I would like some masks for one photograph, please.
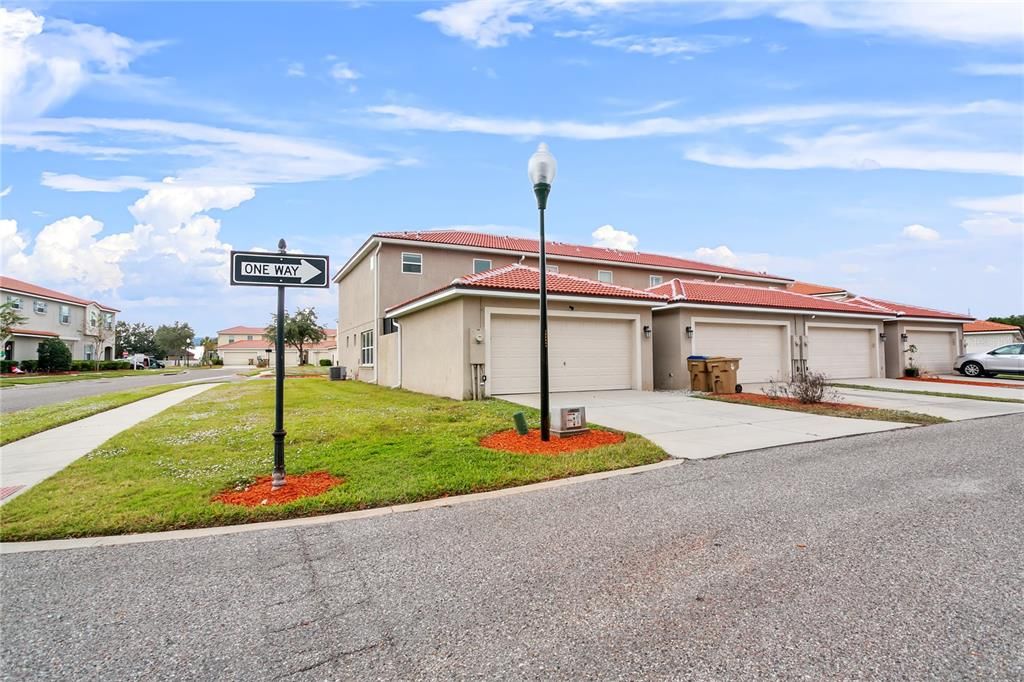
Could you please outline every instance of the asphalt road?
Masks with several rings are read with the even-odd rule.
[[[1024,416],[1016,415],[778,448],[494,500],[327,525],[125,546],[3,556],[2,666],[9,679],[759,679],[1021,679],[1024,675],[1024,438]]]
[[[171,375],[159,374],[149,374],[101,379],[22,385],[15,385],[0,389],[0,413],[7,413],[104,393],[129,390],[150,386],[186,382],[197,380],[222,380],[234,378],[239,368],[193,370]],[[179,368],[168,368],[167,372],[178,372]]]

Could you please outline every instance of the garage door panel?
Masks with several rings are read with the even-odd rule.
[[[772,378],[787,377],[789,373],[787,365],[788,327],[782,325],[760,324],[694,322],[694,345],[696,354],[708,356],[719,355],[741,358],[738,379],[740,383],[763,383]]]
[[[636,357],[633,320],[622,319],[551,316],[549,320],[549,375],[551,391],[609,390],[633,388]],[[519,315],[495,315],[491,317],[490,346],[491,358],[487,376],[491,395],[537,392],[539,388],[539,324],[537,316]]]
[[[951,331],[910,330],[907,331],[908,337],[908,345],[915,345],[917,350],[913,355],[914,363],[922,372],[935,373],[951,373],[957,353],[955,347],[956,333]]]
[[[966,353],[986,352],[1002,346],[1018,342],[1015,334],[1011,333],[1004,334],[993,334],[965,335]]]
[[[808,328],[808,370],[823,373],[831,379],[856,378],[869,378],[877,375],[877,352],[874,329],[812,326]]]

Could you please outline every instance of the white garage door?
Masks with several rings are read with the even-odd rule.
[[[956,332],[936,331],[924,331],[911,329],[907,331],[908,337],[908,345],[915,345],[918,351],[913,354],[914,366],[918,367],[922,372],[937,373],[951,373],[957,353],[955,347]]]
[[[739,383],[762,383],[771,378],[788,378],[789,372],[786,361],[788,344],[787,327],[782,325],[767,325],[694,322],[694,350],[696,355],[737,357],[742,358],[738,374]]]
[[[877,351],[874,345],[876,331],[871,329],[809,326],[808,331],[808,361],[807,366],[810,371],[823,373],[830,379],[877,377]]]
[[[553,316],[549,320],[549,373],[551,390],[557,392],[574,391],[630,389],[634,387],[634,369],[637,357],[634,345],[634,324],[632,320]],[[495,315],[491,318],[490,341],[490,366],[487,373],[490,395],[499,395],[535,392],[539,390],[539,338],[538,317],[528,315]]]
[[[1012,333],[982,334],[965,334],[966,353],[986,352],[1002,346],[1018,342],[1016,335]]]

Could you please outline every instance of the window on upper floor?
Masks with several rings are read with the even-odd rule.
[[[374,335],[373,330],[366,330],[361,333],[361,352],[360,361],[362,365],[374,365],[374,345],[373,347]]]
[[[550,273],[556,273],[556,275],[559,271],[559,266],[555,265],[546,265],[546,271]]]
[[[613,283],[613,272],[608,270],[598,270],[598,281],[605,283]]]
[[[59,323],[65,325],[70,324],[70,306],[62,304],[59,310]]]
[[[114,317],[113,313],[104,313],[104,327],[108,330],[112,330],[114,325]]]
[[[651,287],[660,286],[663,282],[663,277],[659,275],[650,275],[649,280],[649,286]]]
[[[492,261],[488,259],[473,259],[473,272],[474,274],[486,271],[492,269]]]
[[[234,343],[235,342],[235,338],[233,336],[229,336],[228,339],[228,344]]]
[[[423,270],[423,259],[422,254],[403,252],[401,255],[401,267],[402,273],[409,274],[422,274]]]
[[[98,327],[99,323],[99,317],[97,311],[91,311],[89,315],[89,327],[94,328]]]
[[[246,340],[250,340],[249,341],[253,340],[253,336],[251,335],[247,335]]]
[[[21,310],[23,307],[23,303],[21,297],[7,295],[7,302],[10,303],[12,308],[16,310]]]
[[[33,307],[35,313],[40,314],[47,314],[48,304],[44,301],[35,301]]]

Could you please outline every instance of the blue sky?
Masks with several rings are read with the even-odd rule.
[[[549,207],[549,230],[556,239],[669,253],[849,288],[858,293],[984,316],[1024,311],[1024,8],[1019,3],[801,2],[702,3],[667,0],[456,0],[444,3],[50,3],[3,7],[1,225],[3,272],[121,307],[123,319],[153,323],[187,320],[202,334],[234,324],[262,324],[273,310],[273,290],[227,287],[227,250],[272,247],[282,235],[297,250],[329,254],[337,268],[372,231],[463,226],[509,234],[532,234],[537,220],[525,163],[539,141],[547,141],[560,164]],[[336,318],[334,292],[292,292],[289,305],[315,305],[328,325]]]

